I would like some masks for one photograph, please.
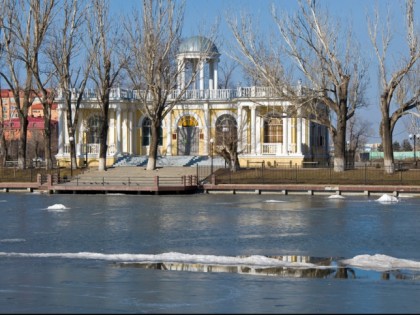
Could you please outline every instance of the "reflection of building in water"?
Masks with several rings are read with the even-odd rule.
[[[272,258],[277,258],[280,260],[287,262],[299,262],[310,263],[311,261],[311,257],[307,256],[302,256],[292,255],[290,256],[282,256],[274,257]]]
[[[181,99],[168,113],[163,120],[159,136],[158,154],[162,156],[207,156],[213,153],[213,144],[216,151],[229,143],[236,143],[241,166],[246,166],[250,163],[263,163],[267,166],[286,165],[301,165],[305,161],[327,161],[329,152],[329,136],[327,128],[315,122],[315,113],[328,116],[328,109],[322,104],[298,105],[286,100],[284,93],[267,86],[253,86],[222,89],[218,81],[218,69],[220,54],[215,44],[206,38],[197,36],[185,39],[178,48],[177,61],[179,69],[178,85],[169,96],[169,101],[175,100],[191,79],[193,82]],[[126,89],[115,87],[110,90],[109,129],[108,138],[107,165],[112,165],[119,157],[127,154],[145,156],[149,154],[151,131],[151,123],[140,101],[146,91]],[[97,93],[92,90],[84,90],[75,133],[76,155],[78,160],[89,159],[89,165],[96,165],[99,155],[99,134],[101,130],[101,114]],[[57,95],[59,124],[58,160],[68,161],[70,154],[66,118],[65,94],[60,90]],[[313,94],[297,82],[294,93],[299,97]],[[80,92],[75,89],[70,92],[74,106]]]
[[[223,272],[232,273],[286,277],[303,278],[324,278],[335,274],[338,268],[334,267],[328,268],[332,263],[332,258],[317,258],[306,256],[291,255],[289,256],[268,256],[267,258],[279,259],[279,263],[284,262],[284,266],[265,267],[257,265],[253,266],[242,264],[233,265],[219,264],[192,263],[184,262],[162,262],[154,263],[150,262],[138,263],[122,263],[118,266],[125,267],[134,267],[148,269],[168,270],[175,271],[206,272],[216,272],[221,273]],[[239,258],[247,258],[250,256],[239,256]],[[318,268],[321,266],[326,268]],[[343,273],[339,273],[340,277]]]

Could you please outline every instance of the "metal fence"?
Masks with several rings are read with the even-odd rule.
[[[420,169],[406,167],[402,165],[396,166],[394,173],[388,173],[383,166],[368,166],[347,168],[344,172],[335,172],[333,167],[311,168],[299,166],[295,166],[275,168],[259,167],[241,169],[235,172],[223,167],[214,168],[214,183],[217,184],[335,184],[368,185],[420,185]],[[210,176],[203,178],[203,175],[208,173],[208,168],[206,167],[200,173],[198,177],[201,182],[210,182]]]
[[[364,166],[352,167],[347,169],[343,172],[335,172],[333,167],[304,167],[296,165],[292,166],[276,167],[264,167],[263,165],[256,167],[242,168],[235,172],[230,171],[225,165],[198,165],[196,176],[198,184],[211,182],[213,173],[214,184],[221,184],[325,184],[380,185],[420,185],[420,170],[414,167],[410,164],[400,164],[395,166],[395,172],[389,174],[382,165],[366,165]],[[0,182],[37,182],[37,174],[40,174],[43,182],[50,173],[53,177],[53,183],[69,181],[69,170],[57,169],[48,170],[40,168],[33,168],[22,170],[15,168],[0,168]],[[140,183],[139,179],[133,177],[127,179],[127,183],[135,182]],[[84,170],[74,170],[75,177]],[[178,181],[180,178],[172,179]],[[161,178],[162,182],[166,179]]]

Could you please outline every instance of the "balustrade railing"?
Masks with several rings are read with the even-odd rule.
[[[89,157],[99,157],[100,149],[100,144],[94,143],[90,144],[77,144],[76,147],[76,155],[79,156],[85,156],[87,153]],[[108,156],[112,156],[116,154],[116,148],[115,144],[109,144],[108,147],[107,154]],[[69,156],[70,156],[70,143],[69,145],[68,143],[64,145],[63,150],[63,154]]]
[[[234,89],[189,89],[185,91],[181,98],[184,100],[206,99],[215,100],[228,100],[236,98],[276,97],[277,93],[272,87],[258,87],[254,86],[252,87],[238,87]],[[146,91],[142,90],[135,90],[119,88],[112,88],[110,91],[110,99],[115,100],[123,99],[138,100],[142,99],[151,100],[151,94],[145,95]],[[97,100],[99,94],[93,89],[85,89],[83,92],[83,99],[88,100]],[[180,96],[181,90],[174,89],[170,92],[168,98],[170,100],[174,100]],[[80,90],[74,88],[69,91],[72,99],[76,99],[80,95]],[[63,89],[57,89],[57,93],[56,100],[62,100],[66,97]]]

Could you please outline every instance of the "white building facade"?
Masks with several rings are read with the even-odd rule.
[[[181,89],[193,71],[198,71],[195,79],[187,91],[182,102],[174,106],[170,112],[163,120],[159,142],[159,154],[163,156],[208,156],[213,148],[215,153],[227,135],[236,137],[240,163],[244,167],[254,162],[263,162],[265,166],[288,165],[301,165],[306,161],[328,161],[329,136],[327,128],[313,122],[299,112],[294,105],[277,97],[271,88],[254,86],[231,89],[218,89],[218,65],[220,55],[215,45],[202,37],[192,37],[183,42],[180,47],[178,57],[178,65],[188,63],[192,66],[180,74],[178,84]],[[113,88],[110,94],[109,128],[108,137],[107,166],[111,165],[122,155],[148,155],[150,140],[150,121],[139,106],[138,96],[139,91],[119,88]],[[95,91],[85,90],[82,103],[78,111],[78,123],[75,134],[76,156],[79,162],[86,161],[89,166],[97,165],[99,156],[99,129],[101,121],[100,110]],[[62,163],[69,161],[70,157],[66,117],[66,108],[63,96],[59,94],[56,99],[58,106],[58,123],[59,127],[57,160]],[[71,97],[75,100],[78,92],[74,90]],[[202,58],[203,50],[207,54],[206,58]],[[174,89],[173,96],[178,91]]]

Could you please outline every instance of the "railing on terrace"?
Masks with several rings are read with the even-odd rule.
[[[100,144],[95,143],[91,143],[85,144],[77,143],[76,146],[76,154],[85,156],[87,151],[89,157],[98,157],[100,152]],[[116,148],[115,144],[112,144],[108,145],[107,155],[109,156],[113,156],[116,152]],[[66,143],[63,148],[63,153],[66,155],[70,155],[70,144]]]
[[[197,89],[190,89],[185,91],[181,98],[184,100],[199,100],[203,99],[206,100],[210,99],[217,100],[230,100],[236,98],[255,98],[278,97],[278,93],[272,87],[258,87],[255,86],[251,87],[238,87],[234,89],[205,89],[201,90]],[[142,90],[134,90],[118,88],[112,88],[110,91],[110,99],[115,100],[122,100],[126,99],[131,100],[135,100],[144,99],[146,91]],[[98,99],[98,93],[93,89],[85,89],[83,92],[83,99],[94,101]],[[181,90],[174,89],[169,94],[168,100],[173,100],[180,96]],[[56,100],[63,100],[65,97],[65,92],[61,89],[57,89],[57,93]],[[71,99],[75,99],[80,95],[80,91],[76,89],[70,89]],[[146,99],[151,100],[150,93]]]

